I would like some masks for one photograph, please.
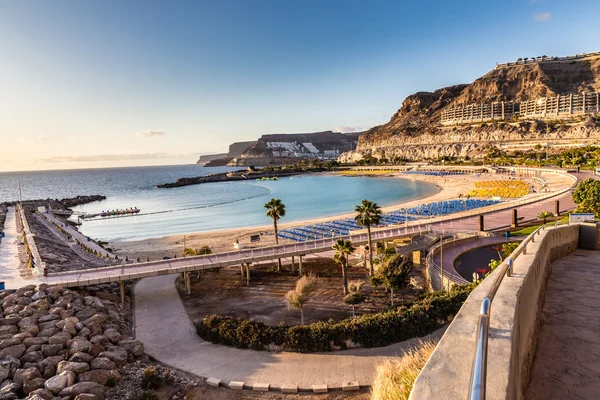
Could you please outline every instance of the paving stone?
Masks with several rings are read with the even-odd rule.
[[[244,386],[244,382],[238,381],[231,381],[228,385],[229,388],[233,390],[242,390]]]
[[[210,377],[206,381],[208,385],[215,387],[219,387],[221,382],[221,380],[216,378]]]
[[[325,384],[321,384],[323,385],[312,385],[313,392],[316,393],[327,393],[328,391],[328,386]]]
[[[360,390],[360,385],[357,383],[359,382],[347,382],[342,385],[342,390],[345,391],[356,391]]]
[[[282,385],[281,388],[281,392],[284,393],[297,393],[298,391],[298,386],[296,385]]]
[[[253,390],[256,391],[262,391],[264,392],[269,391],[270,385],[269,383],[257,383],[253,385]]]

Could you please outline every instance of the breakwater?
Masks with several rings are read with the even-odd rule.
[[[243,170],[238,171],[219,173],[204,176],[185,178],[179,178],[176,182],[157,185],[157,188],[173,188],[206,183],[223,182],[236,181],[253,180],[265,178],[273,178],[286,177],[300,174],[303,172],[262,172]]]

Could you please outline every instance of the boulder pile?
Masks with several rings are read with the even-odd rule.
[[[0,400],[26,399],[31,400],[102,400],[109,386],[113,386],[122,378],[117,369],[129,361],[144,356],[144,347],[142,343],[122,334],[117,304],[110,300],[92,296],[84,296],[71,290],[43,285],[31,285],[13,291],[5,290],[0,293]]]

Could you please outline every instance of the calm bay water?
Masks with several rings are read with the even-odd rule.
[[[72,197],[78,195],[101,194],[107,196],[107,200],[77,207],[76,211],[95,213],[105,210],[121,208],[137,207],[142,210],[139,216],[85,221],[80,229],[84,234],[102,240],[132,240],[176,234],[264,225],[272,221],[265,216],[264,204],[272,197],[281,198],[286,206],[286,216],[282,222],[288,222],[352,212],[361,199],[367,198],[383,206],[424,196],[436,191],[435,186],[401,179],[389,178],[349,177],[316,174],[298,176],[272,181],[226,182],[196,185],[170,189],[156,189],[157,184],[174,181],[179,178],[198,176],[240,168],[207,168],[195,165],[177,166],[144,167],[34,172],[0,173],[0,202],[14,200],[18,198],[18,181],[22,184],[24,199]]]

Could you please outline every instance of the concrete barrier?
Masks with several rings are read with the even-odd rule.
[[[567,225],[541,231],[534,241],[527,244],[527,253],[515,258],[512,276],[504,278],[493,301],[488,344],[487,400],[523,399],[523,391],[529,380],[529,373],[535,349],[546,285],[550,270],[550,262],[576,251],[579,237],[579,225]],[[497,269],[474,290],[456,316],[418,377],[410,397],[411,400],[433,400],[466,399],[468,395],[473,356],[475,348],[475,334],[481,301],[501,269]]]

